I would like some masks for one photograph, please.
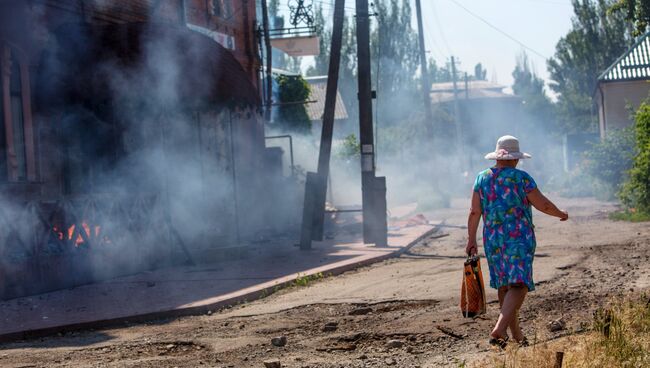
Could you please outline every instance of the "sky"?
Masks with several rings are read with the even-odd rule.
[[[438,65],[444,65],[453,54],[460,62],[458,69],[472,74],[476,63],[481,62],[488,73],[487,78],[510,87],[513,80],[511,75],[516,63],[516,57],[525,50],[539,75],[548,82],[548,74],[545,61],[553,55],[555,46],[559,39],[567,33],[571,26],[572,9],[571,0],[421,0],[423,11],[423,22],[426,48],[429,57],[433,57]],[[332,18],[334,0],[313,0],[313,4],[322,3],[327,18]],[[354,14],[355,0],[346,0],[346,16]],[[415,0],[410,0],[413,11],[413,28],[417,30],[415,15]],[[287,2],[296,0],[281,0],[281,9],[287,9]]]
[[[459,69],[472,73],[476,63],[481,62],[487,70],[489,79],[510,86],[513,80],[512,75],[518,55],[525,51],[540,76],[548,81],[548,73],[546,67],[546,60],[553,56],[556,44],[571,28],[572,9],[571,0],[421,0],[422,6],[425,41],[429,54],[441,65],[453,55],[461,61]],[[415,30],[417,25],[414,20]]]

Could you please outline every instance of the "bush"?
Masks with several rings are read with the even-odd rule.
[[[592,184],[592,188],[596,196],[602,199],[614,199],[616,195],[627,178],[627,173],[632,166],[635,151],[634,136],[634,129],[630,127],[625,129],[609,131],[605,138],[599,143],[593,145],[591,149],[584,153],[584,160],[581,166],[585,173],[593,179]]]
[[[621,201],[630,208],[634,208],[640,213],[650,214],[650,103],[644,102],[639,108],[635,114],[635,128],[637,155],[634,159],[632,168],[629,172],[629,180],[624,184],[620,193]]]
[[[302,76],[295,76],[279,75],[275,77],[279,90],[279,99],[280,103],[285,103],[285,105],[280,105],[278,109],[279,123],[285,130],[296,133],[311,134],[311,121],[306,109],[306,105],[300,102],[309,100],[311,92],[309,85]]]

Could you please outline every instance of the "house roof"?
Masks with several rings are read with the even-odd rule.
[[[650,32],[644,35],[629,49],[602,73],[597,79],[601,82],[619,81],[642,80],[650,79]]]
[[[317,120],[321,120],[323,116],[325,107],[325,101],[327,82],[327,76],[318,76],[314,77],[308,77],[304,79],[309,83],[311,90],[310,100],[316,101],[315,102],[306,104],[307,113],[312,121]],[[347,110],[343,100],[338,90],[337,89],[336,99],[335,120],[342,120],[348,118]]]
[[[459,81],[457,84],[458,99],[468,99],[472,100],[485,99],[519,99],[519,97],[514,95],[503,92],[506,86],[487,81],[468,81],[466,90],[464,81]],[[453,82],[446,82],[442,83],[436,83],[432,84],[430,95],[432,103],[443,103],[451,101],[454,99],[454,95]]]

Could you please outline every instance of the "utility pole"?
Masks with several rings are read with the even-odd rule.
[[[317,173],[308,172],[304,199],[300,246],[302,250],[311,249],[311,240],[322,240],[324,223],[325,206],[333,133],[339,73],[343,31],[345,0],[335,0],[334,17],[326,93]]]
[[[273,100],[272,97],[272,49],[270,38],[269,17],[268,13],[267,0],[261,0],[262,13],[263,17],[264,39],[266,54],[266,86],[265,84],[266,92],[265,91],[266,97],[264,113],[264,117],[265,121],[270,122],[271,118],[271,112]]]
[[[385,178],[375,178],[375,154],[372,112],[372,104],[373,92],[371,88],[370,31],[370,16],[368,6],[368,0],[356,0],[357,50],[358,64],[358,88],[361,155],[362,186],[362,202],[364,243],[374,243],[378,246],[387,246],[386,201],[386,192]]]
[[[464,161],[462,158],[464,154],[463,141],[463,135],[460,118],[460,113],[458,97],[457,79],[458,79],[456,67],[456,61],[454,57],[455,56],[451,56],[451,68],[453,84],[454,106],[454,117],[456,129],[456,136],[458,153],[461,158],[461,165],[460,170],[465,171]]]
[[[420,0],[415,0],[418,28],[420,52],[421,73],[422,87],[422,91],[423,95],[427,130],[429,134],[429,138],[431,138],[433,131],[432,126],[433,122],[431,108],[431,101],[430,92],[431,86],[429,80],[427,62],[425,48],[423,28],[421,5]]]

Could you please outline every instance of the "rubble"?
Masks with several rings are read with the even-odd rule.
[[[285,336],[278,336],[280,337],[275,337],[271,339],[271,342],[273,346],[280,347],[284,347],[287,343],[287,337]]]
[[[354,309],[348,313],[350,314],[348,315],[366,315],[372,312],[373,311],[372,308],[368,307],[362,307]]]
[[[282,365],[279,359],[270,359],[272,360],[267,360],[263,362],[265,368],[282,368]]]
[[[565,329],[566,327],[566,323],[562,318],[551,321],[547,326],[548,330],[551,332],[557,332]]]
[[[332,332],[337,330],[338,326],[338,322],[329,322],[325,324],[321,329],[322,332]]]
[[[389,349],[401,348],[404,344],[404,342],[400,340],[394,339],[393,340],[389,340],[386,345]]]

